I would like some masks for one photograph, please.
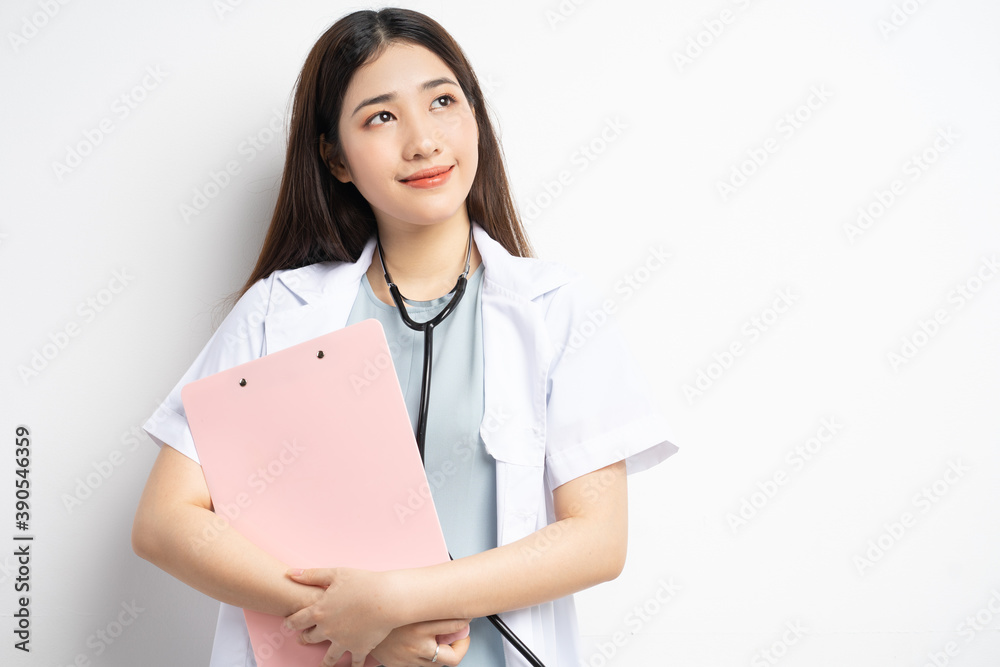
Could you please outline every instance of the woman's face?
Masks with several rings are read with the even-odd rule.
[[[325,150],[324,155],[335,177],[342,182],[352,182],[370,204],[379,223],[400,227],[462,221],[467,227],[468,217],[465,203],[478,165],[478,130],[473,112],[454,74],[440,58],[424,47],[406,43],[394,43],[376,60],[358,69],[353,76],[345,94],[339,125],[341,156]],[[432,178],[412,178],[427,170],[443,172]]]

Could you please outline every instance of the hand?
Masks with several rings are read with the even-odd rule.
[[[464,657],[470,645],[470,637],[466,636],[449,644],[439,644],[438,638],[444,641],[444,636],[468,627],[469,620],[441,620],[416,623],[395,628],[371,653],[384,667],[410,667],[414,665],[429,665],[437,649],[437,658],[434,664],[452,667],[459,664]]]
[[[399,623],[391,613],[397,606],[393,598],[384,573],[346,568],[324,568],[305,570],[288,570],[288,576],[299,583],[327,588],[318,601],[287,617],[285,623],[288,628],[301,631],[299,641],[306,644],[330,641],[331,645],[322,663],[322,667],[332,667],[345,652],[351,652],[351,667],[362,667],[368,654],[384,640]]]

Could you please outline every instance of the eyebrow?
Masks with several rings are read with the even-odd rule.
[[[370,98],[363,100],[354,110],[351,115],[353,117],[361,109],[366,106],[380,104],[394,100],[397,97],[395,92],[386,93]],[[422,84],[420,90],[428,90],[443,84],[450,84],[458,86],[456,82],[446,77],[441,77],[436,79],[430,80]]]

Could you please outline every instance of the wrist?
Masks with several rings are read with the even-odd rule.
[[[394,627],[412,624],[427,619],[420,615],[420,610],[415,602],[416,596],[412,594],[412,584],[413,570],[392,570],[383,573],[383,585],[384,603],[387,614]]]
[[[292,582],[294,586],[293,594],[296,607],[296,611],[303,609],[312,605],[319,601],[322,597],[326,589],[323,587]]]

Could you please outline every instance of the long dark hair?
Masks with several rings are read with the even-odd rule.
[[[378,11],[366,10],[348,14],[332,25],[319,39],[307,57],[296,85],[291,115],[287,153],[277,203],[256,266],[236,297],[241,296],[257,281],[280,269],[290,269],[326,260],[355,261],[377,228],[373,211],[353,183],[340,183],[330,172],[320,152],[320,134],[336,151],[340,151],[338,123],[346,90],[355,71],[375,59],[393,42],[406,42],[423,46],[441,58],[453,73],[475,113],[479,133],[478,166],[466,203],[469,218],[477,222],[513,256],[529,257],[533,254],[511,196],[502,151],[491,123],[479,82],[462,49],[440,24],[419,12],[397,8],[386,8]]]

